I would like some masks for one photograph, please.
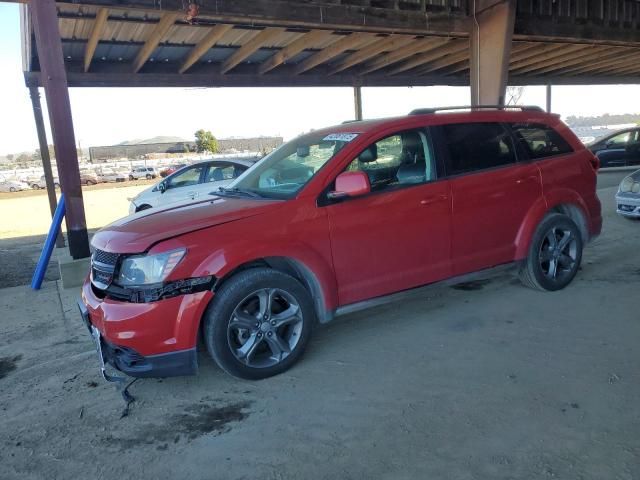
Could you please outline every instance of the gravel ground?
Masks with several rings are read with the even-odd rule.
[[[637,302],[640,279],[639,224],[612,214],[614,188],[600,189],[605,215],[604,233],[585,252],[582,271],[571,285],[561,292],[545,293],[525,289],[508,273],[453,287],[437,286],[406,301],[343,317],[326,327],[318,328],[303,360],[287,373],[261,382],[240,381],[224,374],[202,353],[199,374],[195,377],[138,381],[130,389],[137,398],[128,416],[120,419],[123,403],[114,387],[99,380],[95,352],[73,304],[77,292],[60,290],[54,281],[35,293],[22,286],[0,290],[0,479],[4,480],[89,478],[218,479],[415,479],[635,479],[640,477],[640,326]]]

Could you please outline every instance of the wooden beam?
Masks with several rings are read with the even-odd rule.
[[[412,69],[432,61],[449,54],[457,53],[464,50],[468,50],[469,46],[467,40],[451,40],[445,45],[439,48],[420,54],[414,56],[402,64],[394,68],[388,72],[388,75],[395,75]]]
[[[519,68],[535,63],[547,55],[556,53],[559,55],[565,52],[558,53],[557,52],[562,49],[566,48],[566,44],[542,44],[539,49],[527,50],[526,55],[522,55],[524,56],[518,60],[514,61],[510,61],[510,68],[514,69]]]
[[[573,75],[597,71],[605,68],[629,62],[630,57],[633,61],[633,59],[639,50],[635,48],[630,48],[620,53],[615,57],[608,57],[598,61],[591,62],[586,65],[580,65],[566,69],[559,70],[558,73],[564,75]]]
[[[535,56],[525,60],[521,60],[520,62],[516,62],[510,65],[510,71],[521,70],[534,69],[537,67],[545,66],[559,57],[567,57],[567,55],[574,55],[585,48],[585,45],[564,45],[562,47],[544,54]]]
[[[179,17],[181,13],[164,13],[149,37],[138,53],[133,63],[133,72],[136,73],[141,69],[168,31]]]
[[[424,53],[436,49],[450,41],[450,38],[434,37],[417,40],[404,47],[391,52],[380,58],[376,59],[372,62],[364,66],[364,68],[357,73],[360,75],[367,74],[389,66],[401,61],[418,53]]]
[[[302,35],[276,53],[261,64],[259,68],[259,73],[264,74],[284,63],[285,63],[302,51],[328,39],[333,33],[331,30],[312,30]]]
[[[517,74],[524,73],[535,72],[535,74],[539,74],[563,68],[568,66],[577,65],[589,60],[594,57],[597,58],[617,47],[604,47],[592,45],[585,45],[581,51],[567,53],[546,62],[542,65],[538,65],[534,64],[517,70]]]
[[[179,73],[183,73],[186,71],[214,46],[216,42],[220,40],[224,35],[226,33],[233,28],[233,25],[225,24],[218,24],[213,27],[210,30],[207,34],[189,53],[179,69]]]
[[[96,15],[91,33],[87,41],[84,58],[84,72],[88,71],[94,54],[99,41],[101,37],[108,18],[108,14],[109,10],[106,8],[100,8]]]
[[[199,2],[199,16],[215,23],[231,23],[244,25],[279,26],[314,29],[341,30],[383,33],[405,33],[414,35],[437,34],[446,34],[465,35],[469,32],[470,21],[465,12],[446,9],[439,11],[410,11],[393,8],[382,8],[363,5],[340,4],[335,0],[321,2],[281,0],[217,0]],[[113,0],[66,0],[66,3],[99,6],[108,6],[122,10],[135,10],[147,12],[175,12],[180,15],[184,15],[185,0],[164,0],[160,1],[142,0],[117,1]]]
[[[382,38],[368,46],[350,55],[329,70],[329,75],[332,75],[352,67],[365,61],[385,51],[394,51],[399,48],[401,48],[413,41],[414,41],[414,37],[408,36],[391,36]]]
[[[295,70],[295,73],[299,75],[321,64],[326,62],[345,51],[360,45],[366,41],[372,41],[375,37],[369,34],[363,33],[351,33],[351,34],[333,43],[324,49],[316,53],[300,63]]]
[[[220,73],[225,74],[247,58],[267,43],[283,33],[286,28],[278,27],[269,27],[261,31],[245,44],[238,49],[233,55],[223,62]]]
[[[515,42],[512,48],[510,58],[510,62],[512,62],[533,54],[533,50],[541,47],[542,43],[524,42]],[[443,70],[441,73],[449,75],[470,69],[469,61],[465,60],[454,64],[450,67]]]
[[[425,67],[420,69],[416,74],[421,75],[426,73],[433,72],[469,59],[469,54],[468,49],[465,49],[456,53],[448,55],[443,58],[437,59],[435,61],[428,63]]]
[[[599,59],[601,55],[608,54],[619,49],[619,47],[602,47],[600,46],[584,56],[577,56],[572,59],[564,61],[560,63],[541,68],[529,73],[532,73],[536,75],[563,70],[569,67],[573,67],[585,65],[585,63],[590,63]]]

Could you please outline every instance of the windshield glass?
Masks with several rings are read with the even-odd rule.
[[[228,191],[245,192],[267,198],[287,199],[294,197],[311,178],[325,165],[347,144],[359,135],[355,133],[340,133],[330,134],[324,133],[312,133],[301,136],[281,146],[248,170],[227,187]]]

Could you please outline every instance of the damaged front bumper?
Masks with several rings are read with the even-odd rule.
[[[124,378],[107,372],[107,365],[113,366],[117,370],[131,377],[145,378],[152,377],[164,377],[188,375],[194,375],[197,371],[197,353],[196,348],[153,355],[143,356],[130,347],[115,345],[105,339],[98,328],[92,324],[89,311],[83,302],[79,300],[78,305],[83,322],[88,329],[96,347],[101,373],[104,379],[110,382],[123,382]]]

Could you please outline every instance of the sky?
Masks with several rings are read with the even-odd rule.
[[[218,138],[270,135],[281,135],[287,140],[303,132],[353,119],[353,90],[349,88],[301,88],[71,88],[70,96],[76,139],[83,147],[114,144],[125,140],[149,138],[157,136],[176,136],[191,140],[195,131],[201,128],[211,131]],[[22,77],[18,5],[0,3],[0,134],[0,155],[34,150],[38,145],[30,99]],[[564,117],[572,115],[599,115],[605,113],[640,113],[640,85],[612,85],[608,86],[553,86],[552,110]],[[469,87],[415,87],[411,88],[362,88],[364,119],[407,114],[413,108],[470,104]],[[520,103],[545,107],[545,87],[526,87]],[[44,93],[41,89],[43,105],[46,109]]]

